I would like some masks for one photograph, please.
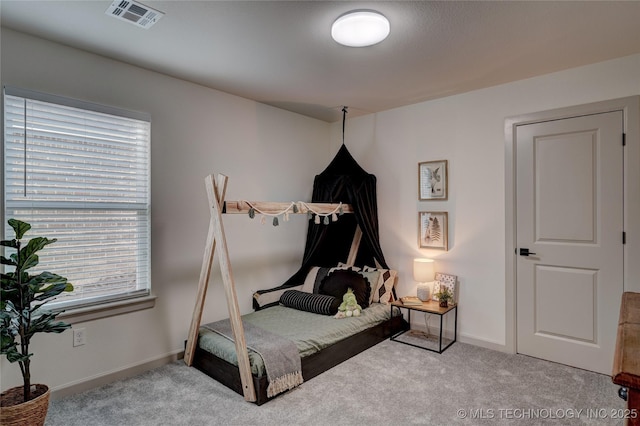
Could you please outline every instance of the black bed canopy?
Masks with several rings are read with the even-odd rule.
[[[309,227],[303,265],[308,262],[315,262],[317,266],[332,266],[346,259],[357,225],[364,232],[355,265],[360,266],[366,265],[375,266],[375,260],[383,267],[388,268],[379,242],[376,184],[376,176],[368,173],[356,162],[347,149],[343,144],[336,156],[325,170],[315,177],[312,198],[312,202],[328,202],[333,203],[340,202],[352,205],[355,214],[344,216],[332,226],[317,225],[312,222]]]
[[[355,214],[343,215],[339,220],[328,225],[315,223],[313,219],[309,219],[309,225],[302,266],[292,277],[283,284],[284,287],[298,285],[303,281],[310,268],[314,266],[328,267],[335,266],[340,262],[346,262],[357,227],[362,231],[362,237],[354,264],[358,266],[380,266],[388,269],[379,241],[376,183],[376,176],[365,171],[356,161],[343,144],[334,158],[324,171],[315,177],[312,198],[313,203],[338,203],[351,204]]]

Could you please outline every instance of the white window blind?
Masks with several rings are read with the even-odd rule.
[[[6,219],[14,218],[30,223],[33,229],[25,236],[43,236],[59,240],[41,252],[39,270],[48,270],[67,277],[74,286],[74,292],[61,294],[49,307],[62,308],[83,306],[147,295],[150,290],[150,116],[5,86],[4,95],[4,206]],[[14,235],[5,220],[5,237]]]

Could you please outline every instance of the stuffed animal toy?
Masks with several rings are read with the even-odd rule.
[[[360,315],[362,310],[361,306],[357,302],[356,296],[350,287],[344,295],[342,304],[339,306],[337,314],[336,313],[335,318],[342,318],[355,316],[356,317]]]

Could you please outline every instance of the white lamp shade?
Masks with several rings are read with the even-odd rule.
[[[414,259],[413,274],[414,280],[421,283],[433,281],[434,277],[434,260],[425,258]]]

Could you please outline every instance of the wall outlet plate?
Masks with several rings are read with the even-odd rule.
[[[76,328],[78,329],[73,329],[73,347],[76,347],[81,346],[86,344],[86,329],[84,328]]]

